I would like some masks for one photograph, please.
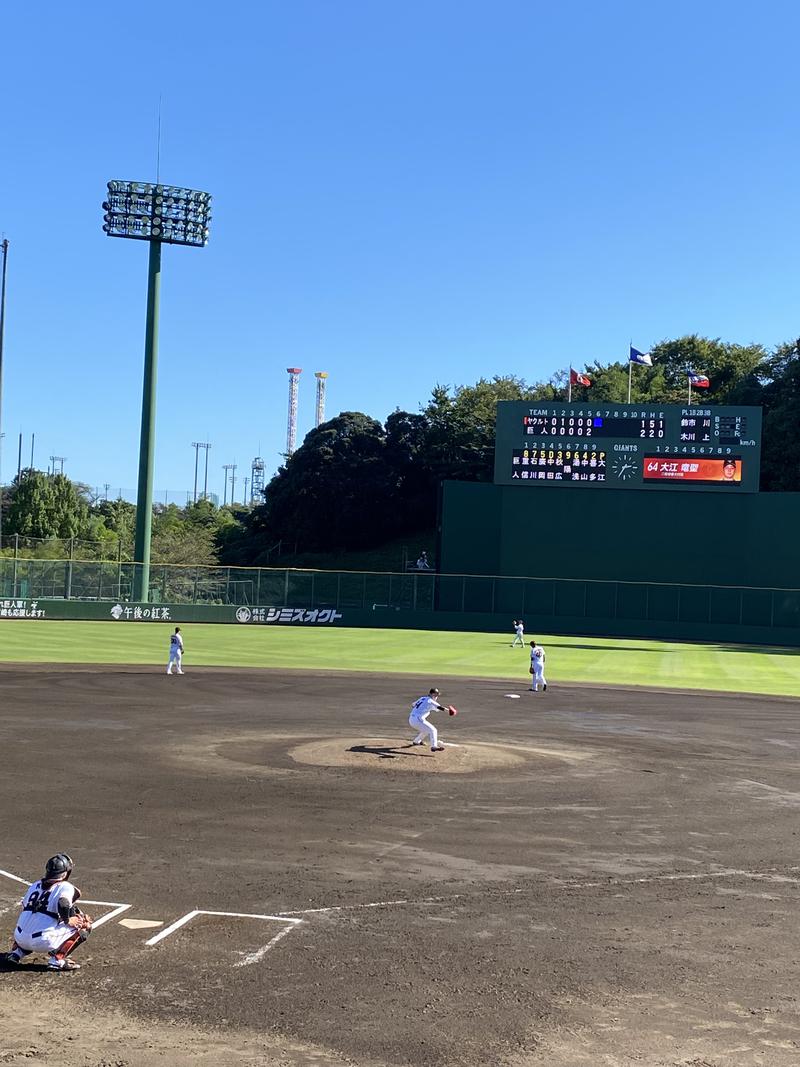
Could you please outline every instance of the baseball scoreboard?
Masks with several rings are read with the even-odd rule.
[[[759,407],[568,403],[503,401],[497,407],[494,483],[508,485],[567,486],[732,492],[758,492],[759,480],[762,414]]]

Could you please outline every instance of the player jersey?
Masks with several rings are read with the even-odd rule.
[[[41,931],[57,926],[62,922],[58,908],[59,900],[70,906],[75,903],[80,896],[80,891],[66,880],[50,884],[46,887],[41,880],[32,884],[23,899],[22,911],[18,919],[17,924],[21,931],[31,936]]]
[[[515,628],[515,632],[517,636],[522,637],[524,633],[524,627],[522,624],[518,624]]]
[[[531,663],[535,670],[541,670],[543,667],[545,659],[545,654],[544,650],[541,646],[537,645],[531,649]]]
[[[180,634],[172,634],[170,639],[170,643],[171,651],[183,650],[183,642],[182,638]]]
[[[439,708],[438,702],[434,700],[431,696],[427,695],[419,698],[412,706],[411,713],[414,716],[419,717]]]

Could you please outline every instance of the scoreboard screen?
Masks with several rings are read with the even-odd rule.
[[[759,482],[762,408],[754,407],[656,405],[531,403],[524,401],[498,402],[494,483],[654,489],[708,490],[722,492],[758,492]]]

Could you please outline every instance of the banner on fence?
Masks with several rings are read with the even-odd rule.
[[[331,624],[343,619],[343,615],[332,608],[316,608],[310,609],[283,607],[255,607],[241,606],[236,610],[235,617],[239,624]]]
[[[39,606],[38,600],[12,599],[2,599],[0,602],[0,618],[23,619],[41,619],[46,617],[46,609]]]

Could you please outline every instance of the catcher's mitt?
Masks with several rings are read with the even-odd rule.
[[[456,708],[454,706],[450,705],[447,710],[450,716],[454,716],[458,713]]]
[[[73,929],[79,931],[90,930],[93,923],[93,918],[76,906],[71,909],[68,925]]]

